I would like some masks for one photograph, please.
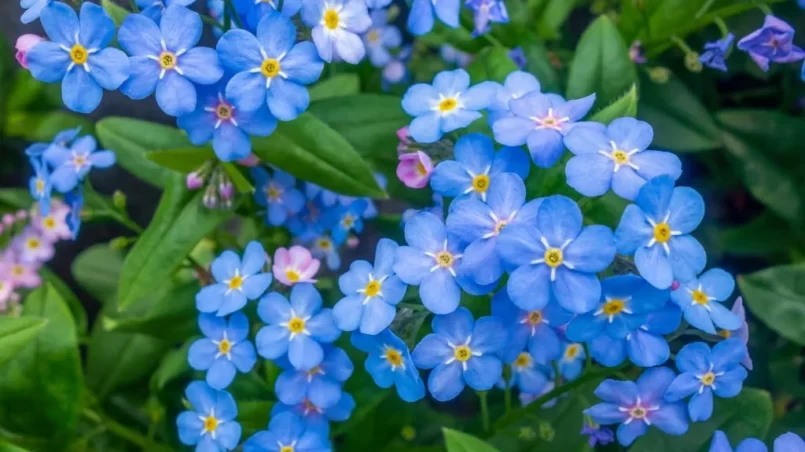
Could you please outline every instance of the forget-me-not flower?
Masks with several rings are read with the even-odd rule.
[[[337,270],[341,265],[341,260],[338,249],[342,244],[343,242],[334,240],[327,232],[322,232],[310,239],[311,253],[315,258],[324,259],[324,260],[329,270]]]
[[[273,170],[273,177],[264,167],[254,167],[250,169],[250,173],[256,184],[255,199],[259,205],[267,207],[266,218],[267,223],[273,226],[278,226],[284,224],[290,214],[298,213],[304,206],[305,200],[303,194],[295,187],[296,179],[292,176],[279,170]]]
[[[74,241],[79,232],[81,224],[81,211],[84,204],[83,189],[83,185],[77,185],[77,187],[65,194],[64,201],[70,207],[70,212],[67,217],[67,222],[74,239]]]
[[[223,389],[230,385],[238,371],[245,373],[249,372],[255,365],[257,358],[254,346],[248,339],[249,324],[247,316],[239,311],[231,315],[228,321],[213,314],[200,314],[198,322],[199,326],[205,338],[196,340],[191,346],[188,352],[188,362],[193,369],[207,371],[206,378],[207,383],[214,389]]]
[[[43,9],[49,5],[52,0],[20,0],[20,7],[26,10],[21,17],[21,21],[23,24],[27,24],[39,19]]]
[[[140,9],[140,13],[155,21],[158,24],[166,8],[172,5],[177,5],[187,7],[194,3],[196,0],[136,0],[136,4]]]
[[[88,2],[82,4],[79,15],[69,6],[60,2],[54,2],[42,11],[41,23],[50,40],[41,42],[32,48],[26,55],[30,72],[35,79],[47,83],[62,82],[62,100],[69,109],[84,114],[94,111],[100,103],[104,90],[116,90],[122,86],[130,74],[130,64],[125,54],[118,49],[107,47],[114,37],[116,28],[112,19],[102,7]]]
[[[324,357],[320,364],[308,370],[295,369],[287,359],[282,359],[277,362],[284,370],[278,377],[275,384],[275,391],[279,400],[284,404],[293,405],[301,403],[308,400],[318,407],[323,408],[329,408],[337,404],[342,395],[342,385],[352,374],[354,369],[352,363],[344,350],[336,347],[327,347]]]
[[[279,6],[280,0],[233,0],[234,7],[241,17],[245,17],[245,24],[249,30],[255,30],[260,22],[265,16],[276,13]],[[282,8],[280,12],[285,18],[291,18],[299,12],[303,4],[304,0],[284,0],[282,3]]]
[[[257,432],[244,443],[243,452],[262,452],[266,451],[279,452],[328,452],[332,450],[326,431],[312,427],[307,426],[299,416],[292,412],[286,411],[273,416],[268,425],[268,430]]]
[[[758,64],[763,71],[768,71],[770,62],[781,63],[790,63],[805,59],[805,51],[793,44],[795,30],[786,22],[772,15],[767,15],[761,28],[744,37],[738,42],[737,47],[741,50],[748,52],[750,57]]]
[[[193,408],[193,411],[184,411],[177,417],[177,424],[180,441],[186,445],[196,445],[196,452],[227,451],[236,448],[240,440],[242,430],[240,425],[235,419],[238,414],[237,405],[232,395],[225,391],[213,389],[204,382],[194,381],[189,384],[185,391],[185,396]]]
[[[499,88],[494,101],[488,108],[488,121],[490,126],[503,117],[508,117],[513,116],[509,109],[509,101],[518,99],[532,92],[540,92],[541,86],[538,80],[530,73],[523,71],[516,71],[509,74]],[[560,97],[559,95],[547,94],[548,95]]]
[[[474,12],[474,26],[473,35],[476,36],[486,33],[490,30],[490,22],[497,23],[508,23],[509,19],[508,12],[505,3],[501,0],[467,0],[465,4]]]
[[[718,430],[714,433],[712,442],[710,446],[709,452],[768,452],[768,449],[762,440],[755,438],[746,438],[738,445],[736,449],[732,448],[726,435],[723,431]],[[773,452],[800,452],[805,451],[805,441],[795,433],[789,432],[776,437],[773,446]],[[800,1],[801,5],[804,2]]]
[[[52,188],[52,184],[47,166],[40,158],[31,158],[30,161],[34,171],[34,175],[29,179],[29,191],[34,200],[38,202],[41,215],[48,215],[50,207],[50,200]]]
[[[545,367],[540,365],[530,353],[526,351],[522,351],[512,355],[512,359],[508,361],[504,359],[511,367],[511,377],[508,383],[509,387],[517,387],[521,393],[536,393],[542,391],[550,382]]]
[[[420,377],[419,373],[413,362],[406,344],[390,330],[387,329],[376,335],[367,335],[356,331],[352,333],[351,342],[353,346],[369,355],[364,363],[365,369],[371,376],[378,387],[385,388],[395,386],[397,393],[401,399],[407,402],[414,402],[423,398],[425,394],[424,384]]]
[[[732,33],[728,33],[724,38],[711,42],[706,43],[704,49],[706,50],[699,56],[699,61],[703,64],[711,68],[726,72],[727,72],[727,67],[725,61],[728,52],[731,47],[734,40],[734,36]]]
[[[246,305],[247,300],[254,300],[260,297],[271,284],[272,276],[270,272],[266,273],[262,272],[266,262],[266,255],[263,247],[258,241],[252,241],[247,245],[242,259],[234,252],[229,250],[225,251],[214,260],[211,266],[211,273],[216,283],[203,287],[196,297],[196,306],[200,312],[209,313],[215,313],[219,316],[224,316],[239,310]]]
[[[576,343],[564,342],[561,356],[558,362],[559,374],[568,381],[571,381],[577,378],[581,374],[585,360],[586,354],[582,344]]]
[[[394,25],[388,23],[388,14],[387,10],[376,9],[370,13],[372,24],[363,37],[363,39],[369,59],[373,66],[378,67],[382,67],[391,62],[393,57],[388,49],[399,47],[402,43],[402,36],[400,30]]]
[[[738,297],[731,308],[731,312],[737,316],[741,320],[741,325],[738,329],[732,330],[728,330],[722,329],[718,331],[718,334],[726,339],[733,338],[737,338],[747,345],[749,337],[749,330],[746,318],[745,310],[743,304],[742,297]],[[751,371],[753,368],[753,363],[748,350],[745,358],[742,362],[742,365]]]
[[[710,334],[717,334],[714,325],[725,330],[736,330],[742,326],[742,319],[722,305],[727,300],[734,290],[735,284],[733,277],[723,269],[715,268],[707,271],[696,279],[684,283],[676,290],[671,293],[672,300],[683,310],[684,318],[692,326]]]
[[[434,16],[450,28],[459,28],[459,17],[461,4],[461,0],[413,0],[409,14],[407,24],[409,31],[416,36],[420,36],[429,33],[432,29],[434,25]]]
[[[303,6],[302,11],[302,18],[306,25],[312,28],[312,37],[321,58],[328,63],[333,61],[337,57],[351,64],[358,64],[365,54],[365,48],[359,35],[367,31],[372,22],[368,12],[365,0],[307,0]]]
[[[339,243],[345,242],[350,232],[354,231],[359,234],[363,229],[363,220],[364,214],[368,207],[368,200],[361,199],[357,199],[345,206],[339,205],[327,211],[323,220],[325,224],[330,227],[333,240]]]
[[[62,193],[66,193],[76,187],[86,176],[93,167],[108,168],[115,163],[115,155],[112,151],[104,150],[96,151],[97,141],[90,135],[86,135],[74,141],[69,149],[59,146],[50,146],[43,155],[44,159],[53,169],[49,181],[55,189]]]
[[[329,422],[342,422],[348,420],[356,405],[354,398],[349,393],[343,392],[341,398],[335,405],[328,408],[323,408],[317,406],[307,399],[301,403],[294,405],[288,405],[281,403],[277,403],[272,407],[271,414],[272,418],[278,416],[282,413],[289,412],[296,414],[308,428],[321,432],[327,437],[329,434]]]

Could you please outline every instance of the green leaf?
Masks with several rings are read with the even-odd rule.
[[[653,146],[662,149],[684,152],[698,152],[721,147],[721,138],[718,127],[711,115],[702,104],[698,96],[693,93],[680,81],[672,75],[665,84],[659,84],[652,81],[647,77],[641,77],[641,95],[638,112],[638,118],[651,124],[654,130]]]
[[[130,12],[117,4],[112,0],[101,0],[101,5],[111,17],[115,24],[118,28],[129,13]]]
[[[190,147],[186,148],[159,150],[147,153],[146,158],[165,168],[186,174],[197,170],[205,163],[210,160],[215,158],[214,151],[207,147]]]
[[[791,238],[797,234],[791,229],[789,224],[769,211],[765,211],[758,216],[745,224],[728,228],[720,227],[716,228],[713,234],[723,253],[732,255],[747,256],[766,256],[776,253],[787,253],[791,247]]]
[[[123,257],[121,252],[110,248],[107,244],[98,244],[87,249],[77,256],[73,262],[71,268],[73,277],[80,286],[95,299],[103,304],[113,301],[117,291],[118,280],[123,263]]]
[[[467,67],[467,71],[470,75],[472,82],[476,84],[486,81],[492,81],[502,83],[509,74],[519,69],[508,55],[508,50],[500,47],[486,47],[479,53]]]
[[[275,132],[269,137],[253,137],[253,152],[265,162],[306,181],[312,182],[341,194],[355,196],[385,197],[385,192],[379,187],[369,166],[345,138],[311,113],[304,113],[295,120],[288,122],[280,122]]]
[[[596,121],[604,124],[608,124],[617,118],[626,117],[634,117],[637,113],[638,98],[636,85],[632,85],[631,89],[614,102],[595,113],[589,120]]]
[[[35,101],[44,88],[44,84],[33,78],[30,71],[21,70],[13,72],[13,79],[9,77],[12,89],[10,89],[6,99],[6,107],[10,113],[28,110],[29,105]]]
[[[190,372],[190,368],[188,362],[188,351],[193,342],[191,339],[180,348],[172,350],[164,356],[159,366],[154,372],[151,377],[150,384],[152,391],[161,391],[170,382]]]
[[[608,104],[618,98],[635,84],[637,78],[634,64],[630,58],[628,48],[611,19],[606,16],[599,16],[587,29],[582,35],[571,64],[568,82],[567,96],[570,100],[596,93],[596,105],[599,108]]]
[[[162,187],[166,177],[171,171],[146,158],[149,152],[170,149],[186,148],[191,146],[187,137],[182,131],[172,127],[135,119],[119,117],[108,117],[96,123],[96,134],[104,148],[114,151],[117,157],[117,163],[125,169],[146,182],[157,187]]]
[[[77,330],[79,336],[86,335],[88,328],[88,321],[86,311],[82,303],[66,283],[47,267],[41,267],[40,273],[45,281],[53,287],[65,301],[69,308],[74,318]]]
[[[555,68],[551,63],[551,59],[543,43],[532,34],[526,34],[521,46],[526,58],[526,71],[535,75],[540,82],[542,92],[557,92],[561,91],[561,87],[558,75]]]
[[[575,0],[554,0],[549,1],[538,20],[539,25],[535,27],[538,31],[541,39],[555,39],[559,37],[559,29],[566,20],[577,3]]]
[[[230,178],[234,186],[239,193],[253,193],[255,189],[251,182],[247,179],[236,165],[230,162],[224,162],[222,165],[223,169]]]
[[[195,303],[195,296],[201,288],[196,280],[185,284],[172,284],[166,289],[160,289],[142,301],[143,304],[149,304],[148,309],[140,309],[139,312],[131,313],[127,311],[123,314],[110,313],[101,318],[105,329],[109,331],[139,333],[170,341],[178,341],[185,340],[198,332],[197,313]]]
[[[751,312],[761,320],[770,328],[788,339],[801,345],[805,345],[805,264],[772,267],[752,274],[739,277],[738,283],[745,300]]]
[[[736,445],[742,440],[749,437],[760,438],[765,438],[772,421],[772,401],[768,392],[757,389],[745,387],[737,397],[727,399],[716,398],[713,416],[709,420],[702,422],[691,423],[687,433],[682,436],[673,436],[661,432],[656,428],[650,428],[649,433],[637,440],[629,450],[631,452],[708,452],[714,430],[723,430],[732,444]]]
[[[41,330],[47,323],[46,319],[30,317],[0,317],[0,366],[12,358],[29,343],[34,340]]]
[[[336,98],[358,94],[360,90],[360,77],[356,74],[346,73],[344,74],[338,74],[322,81],[309,88],[310,102],[331,98]]]
[[[28,209],[33,203],[30,193],[27,189],[17,188],[2,188],[0,191],[0,206],[5,207],[4,211],[11,210]]]
[[[81,126],[83,133],[92,133],[93,128],[92,123],[85,118],[77,114],[59,111],[46,112],[48,113],[34,112],[17,112],[9,114],[6,132],[10,136],[18,136],[30,141],[41,142],[47,142],[52,141],[56,134],[65,129],[73,128]]]
[[[166,181],[166,188],[152,221],[127,255],[121,270],[118,297],[118,306],[120,310],[126,310],[137,301],[147,296],[157,287],[165,285],[200,240],[212,232],[219,224],[232,217],[233,213],[227,210],[209,209],[203,206],[201,200],[203,192],[189,192],[185,187],[184,177],[174,173]]]
[[[76,428],[82,405],[83,381],[76,329],[71,313],[61,296],[51,285],[45,284],[26,297],[23,306],[22,317],[46,322],[34,340],[30,342],[0,369],[0,423],[4,428],[18,434],[34,436],[46,436],[58,444],[63,444],[66,437]]]
[[[496,449],[485,442],[473,436],[454,430],[445,427],[443,430],[447,452],[497,452],[497,449]]]

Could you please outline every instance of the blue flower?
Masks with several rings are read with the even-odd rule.
[[[52,0],[20,0],[20,7],[26,10],[21,17],[21,21],[24,25],[32,22],[39,18],[43,10],[50,4]]]
[[[27,53],[28,66],[33,77],[42,82],[49,83],[62,82],[62,100],[69,109],[84,114],[94,111],[99,104],[103,95],[103,90],[117,90],[130,75],[130,64],[124,53],[114,48],[107,48],[115,34],[115,23],[102,7],[88,2],[81,4],[80,16],[70,7],[60,2],[55,2],[42,11],[41,22],[44,29],[51,41],[40,42]],[[30,11],[43,2],[39,0]]]
[[[347,238],[350,231],[354,231],[359,234],[363,229],[363,217],[368,205],[367,201],[362,199],[358,199],[345,206],[341,205],[329,210],[326,214],[324,220],[324,224],[330,227],[332,232],[332,238],[339,243],[343,243]]]
[[[112,151],[104,150],[96,151],[97,143],[93,136],[87,135],[74,141],[69,149],[55,145],[50,146],[43,155],[44,159],[53,169],[50,175],[50,182],[57,191],[65,193],[76,187],[86,176],[93,167],[107,168],[115,164],[115,155]]]
[[[709,452],[767,452],[768,450],[765,444],[761,440],[754,438],[747,438],[740,443],[737,448],[733,450],[726,435],[723,431],[718,430],[714,433]],[[805,441],[795,433],[791,432],[780,435],[775,439],[773,452],[798,452],[805,451]]]
[[[294,368],[287,359],[280,360],[279,364],[284,370],[276,380],[275,391],[279,400],[286,405],[293,405],[301,403],[305,400],[309,400],[314,405],[321,408],[329,408],[335,405],[342,397],[342,384],[353,374],[353,365],[346,353],[343,349],[334,347],[325,351],[324,357],[320,364],[309,370],[299,370]]]
[[[66,219],[69,228],[73,236],[73,240],[76,239],[80,230],[81,222],[81,218],[80,214],[84,204],[83,189],[83,185],[78,185],[75,189],[65,194],[65,202],[70,208],[70,212]]]
[[[256,185],[255,200],[259,205],[267,207],[266,222],[274,227],[284,224],[288,218],[289,213],[294,214],[300,212],[304,206],[305,199],[301,192],[295,188],[296,181],[294,177],[279,170],[273,170],[273,178],[264,167],[255,167],[250,169],[250,174]]]
[[[571,381],[577,378],[581,374],[585,360],[586,354],[582,344],[578,343],[573,343],[565,342],[563,350],[558,365],[561,376],[568,381]]]
[[[589,436],[588,441],[589,447],[594,449],[598,444],[604,446],[615,441],[615,435],[613,431],[609,429],[593,423],[592,425],[585,421],[580,434]]]
[[[795,62],[805,58],[805,51],[793,44],[795,30],[786,22],[772,15],[767,15],[761,28],[744,37],[738,42],[737,47],[741,50],[748,52],[750,57],[760,66],[763,71],[768,71],[770,62],[783,63]]]
[[[29,190],[31,195],[39,204],[39,210],[42,216],[46,216],[49,214],[51,193],[52,189],[52,182],[47,167],[41,159],[37,158],[31,158],[30,161],[34,171],[34,175],[29,179]]]
[[[301,418],[292,412],[286,411],[273,416],[268,425],[268,430],[257,432],[244,443],[243,452],[259,452],[268,451],[283,452],[291,450],[295,452],[330,452],[332,448],[328,438],[326,430],[322,430],[307,426]]]
[[[374,9],[383,8],[389,5],[390,5],[392,0],[366,0],[367,7],[371,9]]]
[[[499,23],[509,23],[509,18],[508,13],[504,2],[500,0],[467,0],[466,4],[474,13],[474,26],[473,35],[478,36],[488,32],[490,29],[489,22]]]
[[[247,245],[242,259],[232,251],[226,250],[214,260],[211,266],[211,270],[215,283],[202,288],[196,296],[196,304],[198,311],[206,313],[215,313],[219,316],[224,316],[239,310],[245,306],[248,300],[256,300],[267,290],[273,278],[270,272],[266,273],[261,272],[266,262],[266,255],[263,247],[258,241],[252,241]]]
[[[675,181],[682,173],[681,162],[677,156],[668,152],[646,150],[653,138],[653,129],[648,123],[627,117],[615,119],[603,132],[593,128],[576,128],[570,131],[564,139],[564,143],[575,156],[567,163],[566,169],[567,183],[584,196],[600,196],[612,189],[618,196],[633,201],[646,181],[661,175],[668,175]]]
[[[475,199],[469,199],[452,204],[447,220],[447,228],[449,233],[468,245],[464,251],[459,268],[461,272],[469,275],[475,283],[485,286],[496,283],[503,275],[504,269],[500,245],[503,230],[519,225],[530,225],[536,222],[537,213],[542,199],[533,200],[526,203],[526,190],[522,178],[512,173],[503,173],[496,176],[485,184],[492,185],[485,203]],[[507,265],[504,270],[514,270],[517,266]]]
[[[513,362],[526,347],[531,357],[537,364],[546,365],[560,357],[562,349],[561,341],[555,330],[570,321],[573,315],[552,302],[541,309],[526,311],[515,306],[510,299],[506,290],[501,290],[493,297],[491,307],[492,315],[500,320],[509,334],[509,341],[506,346],[499,354],[507,362]]]
[[[402,43],[402,36],[399,29],[396,26],[388,24],[388,12],[385,10],[374,10],[370,14],[372,25],[363,37],[364,44],[369,55],[370,62],[376,67],[383,67],[392,61],[393,57],[388,49],[399,47]]]
[[[237,406],[232,395],[225,391],[213,389],[203,382],[195,381],[188,385],[185,391],[186,398],[193,407],[193,411],[184,411],[178,415],[177,424],[180,441],[186,445],[196,445],[196,452],[225,451],[236,448],[240,440],[242,430],[240,424],[234,420],[238,413]]]
[[[391,85],[395,85],[409,82],[410,77],[410,73],[407,67],[408,62],[412,54],[412,49],[410,45],[406,45],[395,55],[391,59],[382,69],[382,79],[381,86],[384,91],[388,91]]]
[[[338,328],[344,331],[353,331],[359,329],[363,334],[375,335],[387,328],[395,318],[396,306],[402,299],[405,294],[407,286],[392,270],[398,246],[394,241],[385,238],[378,241],[374,266],[365,260],[354,261],[350,266],[350,270],[339,277],[339,288],[345,296],[333,307],[333,315]]]
[[[241,17],[245,17],[245,25],[251,30],[256,30],[260,22],[264,17],[276,13],[279,0],[265,0],[261,1],[249,0],[234,0],[233,5]],[[281,15],[287,18],[291,18],[299,12],[303,4],[303,0],[283,0],[282,5]]]
[[[372,336],[355,331],[351,336],[351,342],[353,346],[369,355],[364,363],[364,367],[373,379],[376,385],[384,389],[395,385],[397,393],[401,399],[407,402],[414,402],[424,397],[425,391],[424,384],[420,377],[419,373],[413,362],[408,348],[405,343],[388,329],[376,335]]]
[[[460,138],[456,143],[454,148],[455,160],[445,160],[439,163],[434,170],[430,182],[434,192],[443,196],[462,198],[470,197],[486,201],[488,192],[496,175],[506,172],[513,173],[524,179],[528,176],[530,167],[527,154],[520,148],[506,147],[495,153],[494,144],[490,138],[478,133],[471,133]]]
[[[740,364],[746,355],[746,346],[738,339],[729,339],[716,344],[711,350],[703,341],[686,345],[679,351],[676,357],[676,365],[681,373],[672,382],[665,393],[665,400],[672,402],[677,402],[691,395],[688,406],[688,411],[692,421],[697,422],[708,420],[712,416],[713,406],[713,391],[718,396],[724,398],[734,397],[741,391],[743,382],[748,374],[746,369]]]
[[[416,36],[420,36],[429,33],[432,29],[434,25],[434,15],[442,22],[450,28],[459,28],[460,0],[442,0],[435,2],[431,0],[413,0],[409,14],[407,24],[409,31]]]
[[[509,110],[509,102],[522,97],[531,92],[540,92],[541,86],[538,80],[532,74],[522,71],[516,71],[509,74],[506,78],[503,84],[499,88],[495,100],[489,107],[488,121],[491,126],[498,120],[504,117],[510,117],[514,115]],[[560,97],[561,96],[548,94],[547,95]]]
[[[341,265],[341,260],[338,249],[342,242],[336,242],[328,233],[324,232],[313,237],[311,241],[311,254],[318,259],[324,259],[327,266],[330,270],[337,270]]]
[[[172,5],[187,7],[194,3],[196,0],[136,0],[136,5],[141,9],[140,13],[151,19],[158,24],[166,8]]]
[[[581,211],[574,201],[564,196],[556,195],[544,199],[540,204],[535,223],[505,226],[498,239],[498,253],[507,264],[517,268],[511,273],[507,286],[508,293],[515,305],[528,311],[543,308],[554,297],[563,308],[575,313],[584,313],[593,309],[599,302],[601,295],[601,284],[596,275],[608,267],[615,257],[615,246],[612,231],[605,226],[595,225],[582,228],[583,220]]]
[[[25,150],[26,155],[32,158],[41,157],[50,146],[54,146],[68,147],[81,131],[81,126],[72,129],[68,129],[58,132],[51,143],[35,143],[27,147]]]
[[[461,306],[451,314],[435,316],[432,322],[433,333],[425,336],[412,353],[413,362],[421,369],[432,369],[428,381],[428,390],[437,401],[449,401],[459,395],[466,385],[478,391],[490,390],[501,379],[502,363],[497,354],[506,344],[508,335],[502,323],[494,317],[483,317],[474,322],[471,312]]]
[[[207,370],[206,381],[213,389],[223,389],[230,385],[238,371],[245,373],[249,372],[255,365],[257,358],[254,346],[248,340],[249,322],[245,314],[238,312],[231,315],[228,322],[222,317],[218,317],[213,314],[200,314],[198,324],[205,337],[194,342],[188,352],[188,362],[193,369],[202,371]]]
[[[741,319],[721,304],[734,292],[735,284],[733,277],[722,269],[715,268],[709,270],[696,279],[691,280],[683,284],[671,294],[671,298],[683,311],[685,320],[696,328],[711,334],[717,334],[713,324],[724,330],[735,330],[741,327],[742,323]]]
[[[318,51],[319,56],[326,62],[332,62],[335,57],[339,58],[350,64],[358,64],[365,54],[364,44],[358,35],[367,31],[371,25],[371,20],[369,16],[365,0],[307,0],[303,6],[302,13],[302,18],[306,25],[312,28],[312,38]]]
[[[411,86],[404,95],[402,102],[403,109],[410,115],[415,117],[408,128],[410,136],[416,141],[422,143],[434,143],[446,133],[466,127],[483,115],[479,111],[486,108],[494,101],[499,84],[492,82],[483,82],[471,87],[469,74],[463,68],[451,71],[443,71],[436,75],[431,85],[421,83]],[[423,0],[429,4],[431,0]]]
[[[338,204],[348,206],[351,202],[353,198],[343,195],[338,194],[330,190],[325,189],[315,184],[309,182],[305,182],[304,187],[305,194],[308,199],[312,201],[319,200],[323,206],[328,207]]]
[[[288,405],[281,403],[276,403],[271,410],[271,417],[279,416],[281,413],[290,412],[297,415],[308,428],[322,433],[325,437],[329,435],[329,421],[341,422],[346,421],[350,416],[356,405],[354,398],[349,393],[343,392],[341,398],[336,405],[329,408],[323,408],[315,406],[310,400],[306,400],[301,403],[294,405]]]
[[[741,325],[738,329],[732,330],[727,330],[723,329],[717,332],[719,335],[725,338],[729,338],[734,337],[742,341],[746,345],[749,338],[749,331],[746,319],[746,314],[743,305],[742,297],[738,297],[733,305],[731,312],[740,318]],[[753,368],[753,363],[748,351],[742,365],[751,371]]]
[[[444,62],[451,63],[458,67],[463,68],[469,65],[473,60],[473,56],[465,52],[459,50],[448,44],[442,44],[439,48],[439,55]]]
[[[509,58],[522,70],[526,67],[528,61],[527,60],[524,50],[520,47],[515,47],[510,50],[508,54]]]
[[[492,125],[495,141],[507,146],[516,146],[527,145],[535,165],[546,168],[553,166],[560,158],[564,150],[563,137],[576,127],[592,127],[601,130],[605,127],[597,122],[577,122],[586,115],[595,102],[595,93],[578,100],[565,101],[560,96],[540,93],[533,91],[520,98],[509,101],[508,106],[512,116],[499,119]]]
[[[669,435],[683,435],[688,429],[688,423],[684,405],[678,402],[670,403],[663,399],[663,395],[675,377],[674,371],[664,367],[655,367],[644,371],[636,382],[612,380],[608,379],[602,382],[595,391],[595,395],[605,401],[583,411],[595,422],[602,425],[620,424],[616,432],[619,443],[624,446],[630,446],[635,439],[645,434],[651,424]]]
[[[511,377],[509,383],[510,387],[517,387],[521,393],[537,393],[545,389],[552,381],[548,378],[548,369],[538,364],[532,354],[526,351],[522,351],[513,355],[513,359],[509,360],[505,360],[511,367]],[[505,351],[509,351],[507,346]]]
[[[194,84],[210,85],[219,81],[224,73],[215,50],[207,47],[196,47],[202,32],[202,21],[198,14],[182,6],[173,5],[166,8],[158,25],[152,20],[141,14],[129,14],[121,25],[118,36],[119,44],[130,56],[132,72],[130,77],[121,87],[121,92],[135,100],[143,99],[156,92],[157,103],[166,114],[177,117],[195,111],[197,103],[197,92]]]
[[[195,145],[201,145],[212,140],[213,149],[219,159],[226,162],[246,158],[252,151],[250,136],[268,136],[275,130],[277,122],[265,106],[253,112],[244,112],[235,108],[225,95],[225,83],[220,83],[209,87],[201,87],[196,108],[193,112],[180,116],[177,121],[178,126],[186,131],[191,142]]]
[[[712,42],[705,43],[705,51],[699,56],[699,61],[708,67],[722,71],[727,73],[727,67],[725,61],[728,52],[734,40],[734,35],[729,32],[727,36],[719,40]]]
[[[323,64],[316,55],[313,44],[307,41],[296,43],[296,27],[289,19],[280,14],[274,13],[262,18],[256,30],[256,36],[244,30],[231,30],[226,32],[217,44],[217,50],[223,64],[229,70],[235,74],[226,85],[226,97],[232,101],[234,106],[246,112],[255,111],[266,105],[273,115],[281,121],[293,120],[309,107],[309,94],[304,86],[315,82],[319,77],[323,68]]]
[[[661,289],[669,288],[674,280],[685,282],[692,280],[703,270],[706,264],[706,254],[700,243],[690,234],[700,223],[704,215],[704,202],[700,194],[691,188],[685,187],[674,188],[674,180],[669,176],[659,176],[648,181],[640,190],[633,204],[627,206],[615,232],[615,238],[618,253],[627,256],[634,255],[635,264],[641,276],[654,286]]]
[[[263,297],[258,304],[258,314],[261,320],[268,325],[260,329],[255,340],[259,354],[268,359],[277,359],[287,354],[290,364],[300,370],[310,370],[319,365],[324,357],[324,351],[321,345],[335,341],[341,333],[336,326],[331,309],[322,309],[322,297],[313,285],[305,283],[293,285],[290,295],[290,302],[279,293],[273,292]]]

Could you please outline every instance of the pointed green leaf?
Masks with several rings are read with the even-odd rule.
[[[87,249],[77,256],[71,266],[72,274],[77,283],[96,300],[103,304],[113,301],[116,294],[120,272],[123,264],[123,256],[121,252],[110,248],[107,244],[98,244]]]
[[[197,170],[206,162],[212,159],[216,158],[213,149],[206,147],[188,147],[185,148],[158,150],[146,153],[146,157],[153,162],[163,167],[186,174]]]
[[[788,339],[801,345],[805,345],[805,265],[800,264],[774,267],[737,278],[739,286],[750,311],[759,318],[770,328]]]
[[[115,25],[119,27],[130,12],[117,4],[112,0],[101,0],[101,5],[111,17],[115,23]]]
[[[40,330],[47,324],[47,319],[28,317],[0,317],[0,366],[12,358],[23,348],[30,342],[35,339]]]
[[[443,430],[447,452],[498,452],[495,448],[482,440],[468,434],[447,428],[443,428]]]
[[[590,120],[599,122],[604,124],[608,124],[614,120],[621,117],[632,117],[636,116],[638,102],[636,85],[632,85],[631,89],[612,103],[603,108],[591,116]]]
[[[360,90],[360,79],[358,74],[338,74],[319,82],[309,88],[310,103],[317,101],[330,98],[336,98],[358,94]]]

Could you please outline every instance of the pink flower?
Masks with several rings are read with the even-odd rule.
[[[186,175],[186,187],[190,190],[196,190],[202,187],[204,183],[204,179],[196,172],[192,172]]]
[[[399,163],[396,172],[397,176],[407,187],[414,188],[422,188],[426,186],[433,171],[433,165],[429,156],[420,150],[414,153],[401,154],[399,157]]]
[[[273,273],[276,279],[285,285],[291,286],[297,283],[313,283],[317,281],[313,278],[318,271],[320,266],[320,261],[313,258],[309,250],[300,246],[293,246],[289,249],[281,248],[277,249],[274,258],[273,269]]]
[[[254,167],[260,164],[260,160],[254,153],[251,154],[245,158],[236,161],[240,164],[247,167]]]
[[[16,59],[23,68],[28,69],[27,60],[27,53],[37,44],[45,40],[43,37],[33,34],[26,34],[19,37],[16,42]]]
[[[27,263],[45,262],[51,259],[54,253],[53,245],[50,241],[46,240],[36,228],[28,227],[19,235],[14,238],[13,244],[20,262]]]
[[[43,217],[37,212],[33,218],[33,224],[41,234],[44,239],[51,242],[55,242],[62,240],[71,239],[73,236],[66,220],[70,212],[70,207],[57,200],[53,200],[51,209],[49,215]]]
[[[0,278],[11,284],[13,288],[21,287],[26,288],[33,288],[38,287],[41,283],[41,278],[39,274],[40,263],[24,263],[19,261],[15,253],[9,249],[3,255],[0,264]]]
[[[407,126],[400,129],[396,132],[398,138],[400,142],[397,148],[398,152],[402,152],[406,151],[411,142],[410,143],[410,138],[408,132],[408,128]]]

